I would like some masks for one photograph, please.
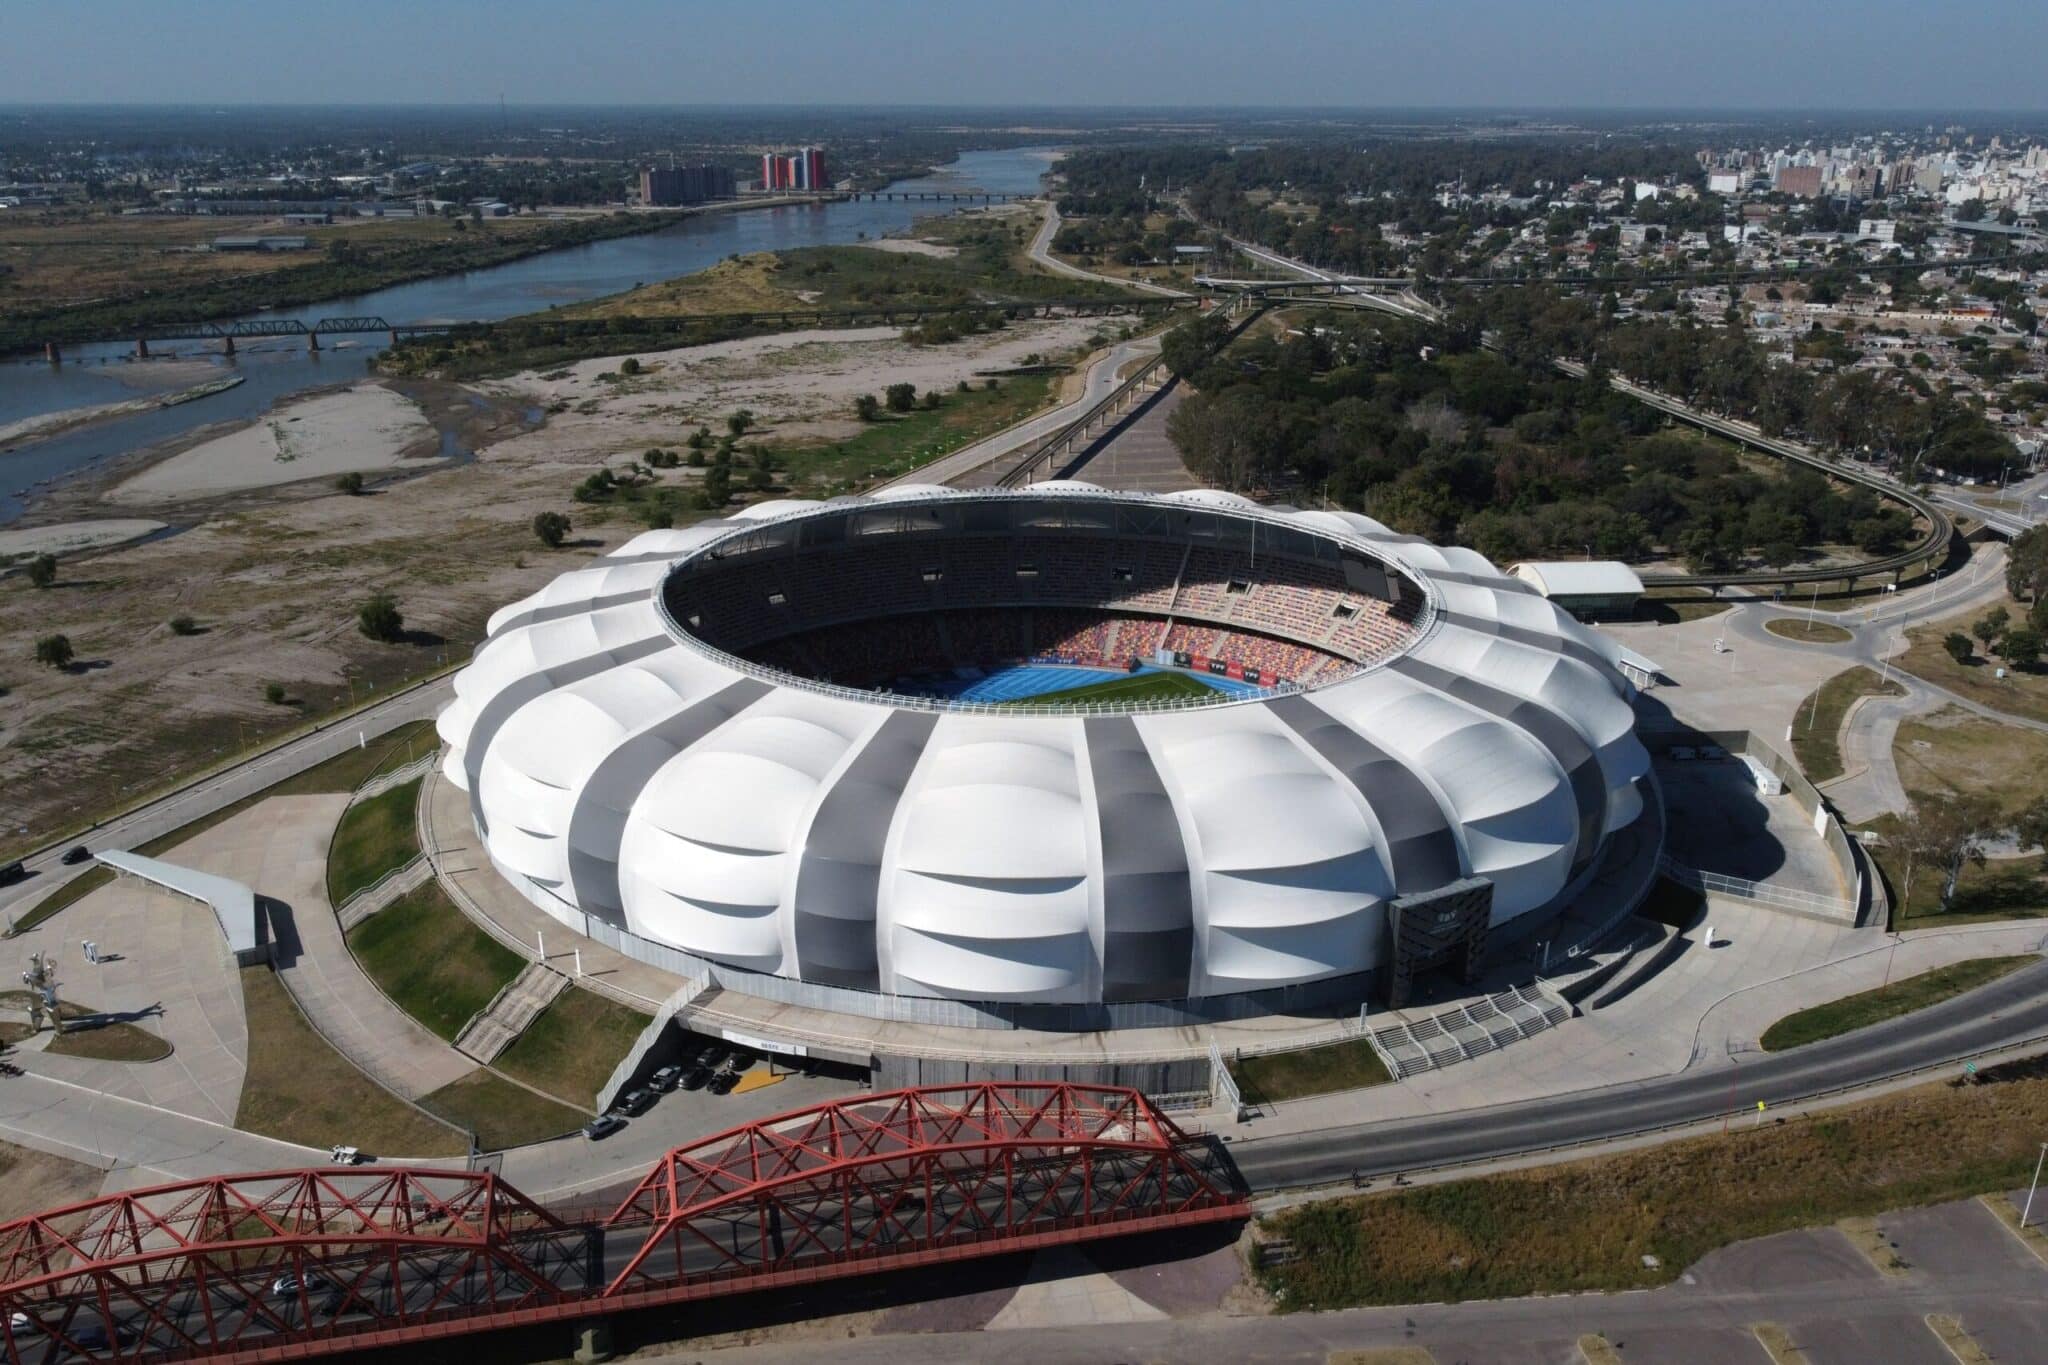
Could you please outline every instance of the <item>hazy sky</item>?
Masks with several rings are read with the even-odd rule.
[[[377,0],[0,0],[0,102],[486,103],[632,103],[1466,106],[2040,109],[2048,106],[2048,0],[1245,0]]]

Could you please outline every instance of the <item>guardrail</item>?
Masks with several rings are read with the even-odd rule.
[[[412,872],[425,858],[425,853],[421,852],[397,867],[380,876],[377,880],[353,893],[332,909],[345,928],[350,927],[349,913],[352,907],[366,899],[379,893],[390,884]]]
[[[1782,887],[1690,867],[1676,862],[1665,854],[1660,860],[1661,870],[1675,881],[1705,893],[1727,895],[1785,909],[1815,914],[1853,924],[1856,914],[1855,902]]]

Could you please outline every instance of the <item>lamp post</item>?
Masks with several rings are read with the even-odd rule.
[[[2048,1159],[2048,1141],[2041,1144],[2041,1154],[2037,1156],[2037,1164],[2031,1181],[2027,1199],[2024,1204],[2020,1226],[2022,1232],[2026,1228],[2031,1210],[2031,1206],[2041,1173],[2044,1159]]]

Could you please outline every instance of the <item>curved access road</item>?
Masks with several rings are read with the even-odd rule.
[[[1896,1077],[1992,1051],[2048,1039],[2048,961],[1961,996],[1895,1020],[1779,1054],[1756,1054],[1736,1064],[1697,1067],[1662,1079],[1570,1093],[1517,1104],[1306,1133],[1235,1141],[1229,1150],[1253,1190],[1270,1191],[1441,1167],[1489,1161],[1707,1122],[1729,1114],[1754,1115],[1759,1100],[1774,1108],[1825,1094],[1877,1085]]]
[[[1051,243],[1062,221],[1055,204],[1048,199],[1042,223],[1029,248],[1031,260],[1052,272],[1066,277],[1108,284],[1173,298],[1189,298],[1194,296],[1187,292],[1158,284],[1097,274],[1056,258],[1051,252]]]

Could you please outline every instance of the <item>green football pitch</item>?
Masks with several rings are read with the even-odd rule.
[[[1036,695],[1003,704],[1013,706],[1058,706],[1102,702],[1129,702],[1199,697],[1220,698],[1223,694],[1194,678],[1180,673],[1159,671],[1142,673]]]

